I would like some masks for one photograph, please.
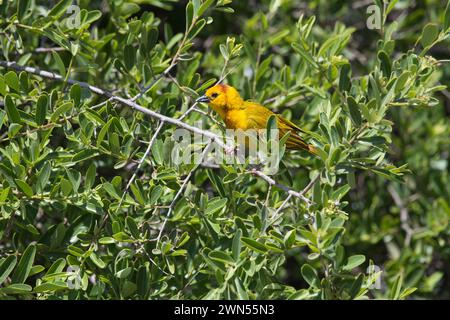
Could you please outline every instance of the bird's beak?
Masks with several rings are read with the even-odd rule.
[[[195,101],[198,102],[202,102],[209,103],[210,101],[210,99],[205,95],[201,96]]]

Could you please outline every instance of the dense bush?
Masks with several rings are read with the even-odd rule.
[[[274,0],[270,1],[191,0],[143,0],[73,1],[63,1],[0,0],[0,205],[0,298],[55,299],[215,299],[284,299],[449,298],[449,230],[450,208],[449,149],[450,142],[449,61],[450,8],[446,1],[384,1],[367,2]],[[318,148],[318,157],[299,152],[285,152],[279,173],[270,177],[250,165],[177,165],[172,160],[173,134],[178,122],[210,131],[224,129],[218,117],[194,100],[220,78],[239,89],[243,97],[259,102],[303,127],[305,137]],[[366,21],[379,18],[379,28],[368,29]]]

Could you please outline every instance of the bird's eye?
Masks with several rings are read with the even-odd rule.
[[[211,95],[211,99],[212,97],[213,99],[217,98],[218,94],[219,93],[214,93]]]

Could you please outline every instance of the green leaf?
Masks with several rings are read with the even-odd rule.
[[[139,230],[137,225],[135,221],[132,217],[128,216],[127,216],[125,220],[126,225],[131,234],[135,239],[139,239],[140,237]]]
[[[19,93],[20,91],[20,84],[19,79],[16,73],[12,71],[8,71],[4,76],[5,82],[10,88]]]
[[[15,183],[16,183],[18,187],[26,196],[31,197],[33,196],[33,191],[31,187],[24,181],[23,180],[15,179]]]
[[[301,273],[304,280],[312,287],[318,288],[319,280],[317,273],[317,272],[312,266],[308,264],[304,264],[301,268]]]
[[[86,18],[83,20],[84,24],[90,24],[95,21],[96,21],[101,18],[102,14],[103,13],[99,10],[91,10],[93,11],[89,11]]]
[[[162,140],[160,139],[156,139],[151,149],[151,153],[153,156],[154,161],[159,165],[163,165],[164,163],[164,145]]]
[[[447,4],[443,18],[443,29],[446,30],[449,28],[450,28],[450,1],[448,1]]]
[[[31,292],[32,288],[31,286],[26,284],[22,284],[14,283],[4,288],[0,288],[0,293],[9,294],[22,294],[26,293]]]
[[[200,7],[201,3],[201,0],[191,0],[193,4],[194,10],[194,16],[197,17],[198,15],[198,11]]]
[[[8,116],[8,121],[11,123],[16,123],[20,124],[21,122],[21,117],[15,104],[10,95],[7,95],[5,98],[5,104],[6,112]]]
[[[227,193],[226,193],[224,185],[222,181],[218,176],[213,170],[207,170],[207,174],[209,178],[221,197],[223,198],[227,198]]]
[[[130,267],[126,267],[128,268],[125,268],[121,270],[120,270],[115,274],[117,278],[121,279],[125,279],[126,278],[131,274],[132,270],[132,268]]]
[[[84,149],[73,156],[72,161],[75,162],[83,161],[96,156],[99,154],[96,150],[90,149]]]
[[[32,267],[30,271],[29,276],[32,276],[36,274],[40,273],[45,270],[45,267],[41,265],[36,265]]]
[[[163,189],[161,186],[157,185],[152,190],[150,194],[150,197],[149,204],[152,205],[156,204],[158,200],[161,196],[162,195],[164,190]]]
[[[15,271],[12,277],[12,282],[15,283],[24,283],[26,279],[27,279],[32,267],[35,257],[36,252],[36,248],[35,245],[29,245],[24,251]]]
[[[237,229],[235,234],[233,238],[232,245],[232,251],[233,259],[236,261],[238,261],[241,251],[241,243],[242,231],[241,229]]]
[[[56,123],[59,119],[59,117],[73,108],[73,103],[70,101],[68,101],[64,103],[55,110],[50,119],[51,122]]]
[[[340,72],[339,85],[339,89],[341,92],[348,91],[351,89],[351,77],[350,79],[351,73],[351,68],[350,64],[346,63],[341,68]]]
[[[48,276],[54,273],[57,273],[62,272],[62,271],[66,265],[66,260],[63,258],[59,258],[61,259],[57,259],[50,267],[47,271],[44,277]]]
[[[424,28],[420,39],[421,45],[425,48],[429,46],[434,43],[434,41],[438,38],[439,32],[439,28],[437,24],[432,23],[428,23]]]
[[[17,8],[17,14],[19,22],[22,22],[28,12],[29,9],[31,4],[31,0],[19,0]]]
[[[19,75],[19,80],[21,89],[25,92],[28,93],[30,89],[30,85],[29,80],[28,73],[27,73],[23,71]]]
[[[1,262],[0,267],[0,285],[2,284],[12,271],[14,268],[17,262],[17,258],[15,256],[11,255],[9,256]]]
[[[91,163],[86,173],[86,175],[84,185],[86,190],[88,190],[92,188],[95,182],[96,172],[96,167],[95,163]]]
[[[81,88],[79,84],[75,84],[71,87],[70,92],[70,96],[72,100],[73,98],[74,104],[77,108],[80,104],[81,100]]]
[[[145,49],[147,52],[148,54],[154,48],[158,40],[159,33],[158,29],[153,27],[154,28],[149,28],[151,29],[146,32],[146,37],[142,40],[144,41]]]
[[[0,129],[1,129],[4,123],[4,119],[5,119],[6,112],[5,112],[2,110],[0,110]]]
[[[64,78],[66,77],[66,67],[61,57],[58,53],[57,51],[52,51],[52,55],[54,59],[58,69],[60,75]]]
[[[242,285],[239,278],[237,276],[234,280],[238,297],[241,300],[248,300],[249,298],[249,297],[246,292],[242,287]]]
[[[47,283],[43,283],[37,286],[33,289],[33,292],[39,293],[50,292],[55,292],[59,290],[63,290],[68,289],[68,287],[66,283],[62,282],[45,282]]]
[[[141,299],[145,298],[147,294],[149,289],[149,285],[151,281],[150,278],[150,274],[145,266],[141,266],[138,270],[137,275],[137,282],[136,280],[137,286],[137,291]]]
[[[215,213],[225,207],[227,203],[227,199],[215,198],[216,199],[211,199],[211,200],[208,204],[206,209],[205,212],[206,215],[211,215]]]
[[[253,250],[261,253],[265,253],[268,250],[265,245],[257,241],[247,237],[242,237],[241,239],[244,244],[248,247]]]
[[[287,232],[286,233],[283,240],[286,248],[291,248],[294,243],[295,243],[296,233],[296,229],[293,229]]]
[[[72,188],[74,192],[77,192],[81,183],[81,173],[75,170],[71,169],[67,170],[66,169],[67,175],[67,176],[71,184]]]
[[[256,68],[256,54],[255,50],[250,42],[248,38],[243,35],[241,35],[241,41],[244,47],[244,52],[245,50],[246,54],[254,67]]]
[[[84,250],[73,245],[69,245],[67,248],[67,251],[72,255],[76,257],[84,258],[83,257],[85,256],[85,252],[83,251]]]
[[[72,5],[73,0],[62,0],[55,5],[49,13],[48,16],[53,18],[55,20],[62,16],[65,12],[66,14],[67,8],[71,5]]]
[[[102,237],[104,238],[100,238],[99,241],[100,244],[114,244],[116,242],[114,238],[110,237]]]
[[[405,289],[404,289],[400,295],[399,299],[404,299],[410,295],[418,289],[419,288],[413,287]]]
[[[194,38],[197,34],[201,32],[201,30],[205,27],[206,23],[206,21],[205,19],[201,19],[197,21],[191,31],[189,32],[188,37],[190,39]]]
[[[92,252],[89,257],[93,263],[99,267],[99,268],[104,269],[106,267],[106,263],[99,257],[97,255],[95,252]]]
[[[51,172],[51,166],[50,162],[45,162],[45,163],[40,171],[39,171],[35,185],[36,191],[38,193],[42,193],[44,189],[48,182]]]
[[[365,256],[363,255],[354,255],[350,257],[349,257],[346,265],[344,267],[343,265],[343,270],[345,270],[349,271],[357,267],[363,263],[365,262]]]
[[[349,109],[350,117],[355,126],[359,127],[361,125],[362,121],[361,112],[360,112],[358,104],[353,97],[349,96],[348,98],[347,96],[347,104]]]
[[[203,14],[211,5],[212,3],[213,5],[214,0],[205,0],[201,5],[198,10],[197,13],[198,16],[204,15]]]
[[[233,258],[223,251],[215,250],[216,251],[212,251],[207,255],[213,260],[215,260],[224,263],[228,264],[226,263],[234,264],[234,262]]]
[[[10,189],[10,187],[7,187],[3,189],[0,193],[0,203],[1,203],[5,202],[8,197]]]
[[[399,0],[392,0],[390,1],[385,13],[386,16],[393,10],[398,1]]]
[[[277,123],[277,119],[278,119],[276,115],[272,114],[267,121],[266,125],[267,135],[267,139],[268,141],[273,138],[276,134],[276,130],[278,129]]]
[[[223,58],[225,59],[223,60],[228,60],[230,58],[230,54],[229,56],[227,48],[224,44],[221,44],[219,47],[220,53],[221,53]]]
[[[192,23],[194,16],[194,7],[192,2],[190,1],[189,1],[186,7],[186,30],[188,30]]]
[[[9,128],[8,131],[8,136],[11,138],[15,136],[21,129],[24,126],[20,125],[22,124],[12,123]]]
[[[363,274],[359,274],[359,276],[354,280],[352,285],[350,289],[350,299],[355,299],[358,295],[361,289],[363,282],[364,278]]]
[[[380,66],[384,76],[389,78],[391,74],[392,67],[391,62],[389,57],[385,51],[382,51],[378,52],[378,59],[380,62]]]
[[[99,147],[101,146],[101,144],[105,137],[109,129],[109,128],[114,121],[115,118],[111,118],[105,125],[103,125],[99,133],[98,134],[96,142],[96,146]]]
[[[214,84],[217,80],[216,78],[212,78],[210,79],[205,81],[196,91],[197,92],[202,92]]]
[[[390,291],[389,295],[389,299],[394,300],[396,300],[400,298],[400,294],[403,281],[403,279],[402,274],[399,274],[395,280],[393,285]]]
[[[310,65],[314,68],[317,69],[319,68],[318,64],[314,61],[314,59],[311,54],[304,49],[300,44],[296,43],[292,43],[292,46],[295,51]]]
[[[43,125],[46,119],[46,115],[48,106],[48,96],[45,94],[44,94],[40,96],[37,101],[36,114],[35,118],[36,124],[40,126]]]
[[[341,200],[348,192],[351,189],[350,185],[346,184],[340,187],[332,193],[331,198],[331,200]]]
[[[126,45],[124,49],[124,63],[127,70],[130,71],[133,67],[135,65],[136,55],[136,49],[131,45]]]
[[[140,185],[133,184],[132,183],[130,187],[133,194],[136,199],[141,205],[145,205],[145,201],[146,202],[142,191]]]
[[[108,182],[104,182],[106,183],[103,183],[103,189],[111,196],[117,200],[120,200],[121,198],[112,184]]]
[[[138,4],[130,2],[124,2],[120,7],[120,11],[118,12],[117,13],[121,15],[125,18],[136,13],[140,11],[140,7]]]
[[[410,76],[410,72],[409,71],[405,71],[398,77],[395,83],[395,90],[394,88],[395,95],[399,94],[403,89]]]

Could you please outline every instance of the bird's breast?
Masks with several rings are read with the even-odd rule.
[[[246,112],[242,109],[238,110],[229,110],[226,115],[224,120],[227,128],[234,129],[239,129],[246,130],[248,126],[248,121]]]

